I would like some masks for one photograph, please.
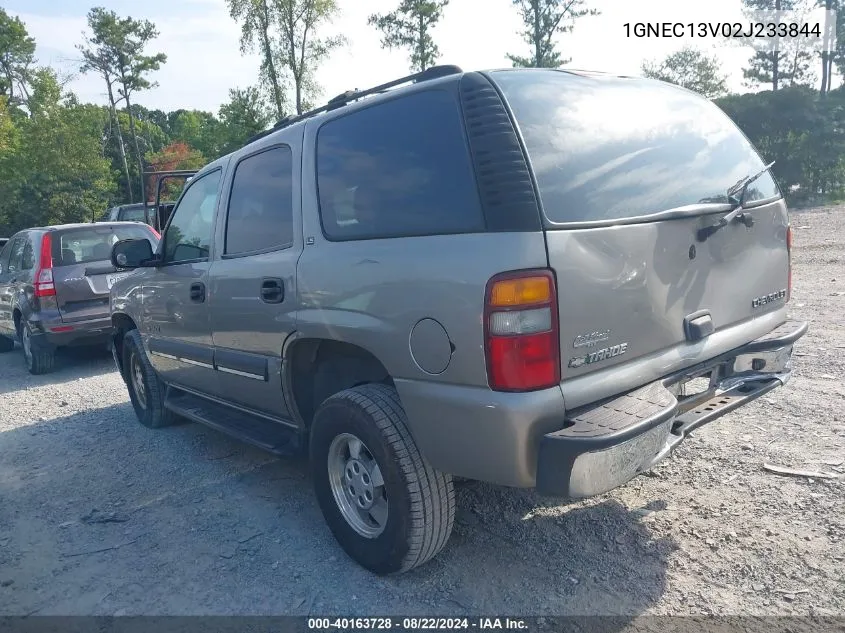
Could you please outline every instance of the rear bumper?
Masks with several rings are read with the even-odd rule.
[[[92,345],[105,344],[109,342],[112,329],[111,317],[107,316],[88,320],[66,323],[59,321],[53,321],[37,323],[33,333],[33,343],[53,347],[61,347],[77,345]]]
[[[660,462],[694,430],[786,383],[790,376],[792,345],[808,331],[806,322],[788,321],[764,336],[726,354],[607,401],[567,412],[565,427],[543,435],[540,440],[537,461],[536,487],[541,494],[573,498],[583,498],[601,494],[621,485]],[[709,387],[700,394],[688,397],[680,396],[680,387],[689,380],[703,376],[710,377]]]
[[[394,378],[415,443],[432,467],[454,475],[506,486],[538,489],[548,495],[578,497],[599,494],[620,485],[664,458],[690,431],[786,382],[790,375],[789,361],[794,343],[807,331],[807,324],[788,321],[755,340],[643,387],[605,401],[592,400],[580,408],[567,409],[560,386],[527,393],[495,392],[486,387],[459,385],[427,380]],[[715,379],[711,390],[696,401],[678,397],[678,388],[684,381],[710,372]],[[766,361],[765,368],[753,363],[755,357]]]

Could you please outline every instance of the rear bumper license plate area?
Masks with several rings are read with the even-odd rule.
[[[572,498],[586,498],[612,490],[655,465],[667,456],[694,430],[786,383],[791,375],[791,358],[793,343],[807,331],[807,323],[788,321],[763,337],[724,355],[609,400],[568,412],[564,428],[541,437],[537,463],[537,489],[542,494]]]

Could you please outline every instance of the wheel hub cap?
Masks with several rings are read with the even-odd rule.
[[[22,344],[24,353],[27,358],[29,358],[32,356],[31,345],[31,339],[28,328],[24,327],[22,331]]]
[[[136,356],[133,356],[131,370],[131,378],[134,391],[139,405],[144,409],[146,409],[146,392],[145,388],[142,368]]]
[[[348,488],[347,490],[358,506],[362,509],[369,509],[373,504],[374,499],[373,492],[372,479],[366,465],[356,459],[350,459],[347,463],[345,471],[345,477]]]
[[[384,531],[388,516],[388,502],[382,473],[374,457],[366,445],[358,438],[351,434],[345,433],[336,436],[329,448],[328,465],[329,483],[336,503],[347,523],[359,534],[367,538],[376,538]]]

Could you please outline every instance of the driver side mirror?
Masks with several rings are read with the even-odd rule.
[[[111,255],[111,264],[117,268],[131,269],[149,265],[149,263],[154,257],[151,244],[147,239],[129,239],[121,240],[113,245]]]

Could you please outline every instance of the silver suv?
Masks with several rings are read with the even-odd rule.
[[[103,224],[70,224],[27,229],[16,233],[0,251],[0,353],[13,351],[15,339],[20,341],[27,368],[31,374],[45,374],[53,370],[56,349],[67,346],[104,345],[110,342],[112,330],[109,309],[109,290],[115,281],[131,273],[116,270],[109,261],[113,245],[121,240],[139,239],[147,242],[150,249],[158,244],[158,236],[148,225],[131,222],[112,222]]]
[[[575,71],[523,70],[468,72],[447,65],[364,91],[344,93],[315,111],[286,119],[245,147],[204,167],[184,190],[155,253],[147,240],[119,242],[111,252],[114,266],[140,270],[111,288],[114,354],[141,424],[159,428],[182,418],[203,423],[280,454],[308,451],[316,496],[328,525],[345,551],[367,569],[380,574],[406,571],[435,556],[449,539],[455,512],[453,476],[536,490],[544,494],[579,499],[609,491],[661,461],[688,433],[788,381],[792,347],[808,326],[788,319],[791,235],[786,206],[774,179],[748,140],[714,104],[692,93],[661,82]]]

